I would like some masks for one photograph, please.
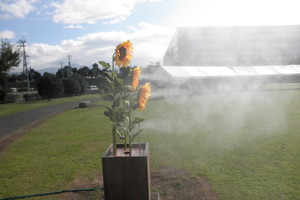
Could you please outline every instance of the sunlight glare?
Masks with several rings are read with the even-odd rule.
[[[218,26],[263,25],[277,25],[300,24],[300,13],[298,10],[300,3],[298,0],[185,0],[183,4],[182,1],[178,6],[174,22],[176,26]]]

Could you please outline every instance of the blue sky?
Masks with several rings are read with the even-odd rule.
[[[50,0],[0,0],[0,38],[5,38],[14,43],[25,37],[27,41],[27,46],[29,67],[37,70],[45,68],[58,67],[61,60],[65,66],[67,62],[66,56],[71,53],[72,57],[71,63],[90,66],[100,60],[110,61],[111,56],[117,44],[128,39],[132,41],[134,50],[132,65],[146,66],[152,62],[161,62],[165,51],[177,26],[206,26],[249,25],[300,24],[299,1],[295,0]]]

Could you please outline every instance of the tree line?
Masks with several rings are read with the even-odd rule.
[[[37,90],[40,97],[51,100],[53,98],[67,96],[71,96],[84,94],[88,85],[96,85],[99,89],[97,92],[101,91],[105,89],[103,78],[100,74],[103,74],[106,69],[100,69],[97,63],[93,64],[91,68],[84,66],[78,69],[69,66],[65,66],[59,70],[54,74],[46,72],[42,74],[38,72],[31,68],[29,68],[27,74],[23,73],[19,74],[10,74],[9,72],[13,67],[17,67],[21,60],[20,53],[14,49],[12,45],[7,41],[1,40],[0,57],[0,103],[7,102],[8,94],[11,88],[16,88],[20,91]],[[27,88],[26,79],[27,81],[27,75],[30,84],[30,88]],[[30,96],[29,94],[26,96]]]
[[[15,102],[8,100],[11,96],[14,97],[14,95],[9,93],[12,87],[19,90],[17,91],[26,91],[34,89],[38,91],[38,94],[25,94],[24,98],[27,100],[35,100],[39,98],[42,98],[50,100],[53,98],[80,95],[87,92],[87,86],[93,85],[97,86],[99,90],[95,91],[88,91],[91,92],[101,93],[109,88],[106,84],[105,75],[108,70],[102,67],[100,69],[98,64],[94,63],[91,67],[83,66],[78,69],[70,66],[65,66],[61,68],[54,74],[46,72],[42,74],[31,68],[28,69],[27,74],[23,73],[19,74],[11,74],[9,73],[12,68],[18,66],[21,61],[21,54],[6,40],[1,40],[0,53],[0,103],[11,102]],[[143,72],[144,77],[141,78],[141,82],[151,81],[152,87],[162,87],[168,84],[167,74],[162,69],[159,63],[153,63],[144,69]],[[26,81],[29,81],[30,89]]]
[[[91,69],[86,66],[84,66],[78,69],[67,66],[58,70],[55,74],[53,74],[46,72],[36,81],[36,87],[38,91],[39,95],[50,100],[55,97],[68,96],[80,95],[86,93],[87,86],[91,85],[95,85],[100,89],[95,92],[100,92],[106,88],[102,75],[106,69],[100,69],[98,64],[95,63]],[[91,92],[93,91],[88,91]]]

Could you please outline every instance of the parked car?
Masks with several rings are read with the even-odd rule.
[[[18,92],[18,89],[16,88],[11,88],[10,91],[13,92]]]
[[[87,90],[90,91],[92,91],[99,90],[97,86],[93,85],[89,86],[88,86]]]

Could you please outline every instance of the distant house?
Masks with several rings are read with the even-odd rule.
[[[223,80],[224,83],[230,80],[248,80],[255,81],[264,79],[273,81],[283,81],[287,82],[299,79],[300,71],[300,26],[296,25],[288,25],[286,26],[241,26],[219,27],[187,27],[177,28],[175,33],[164,56],[163,65],[163,69],[173,77],[182,78],[195,78]]]

